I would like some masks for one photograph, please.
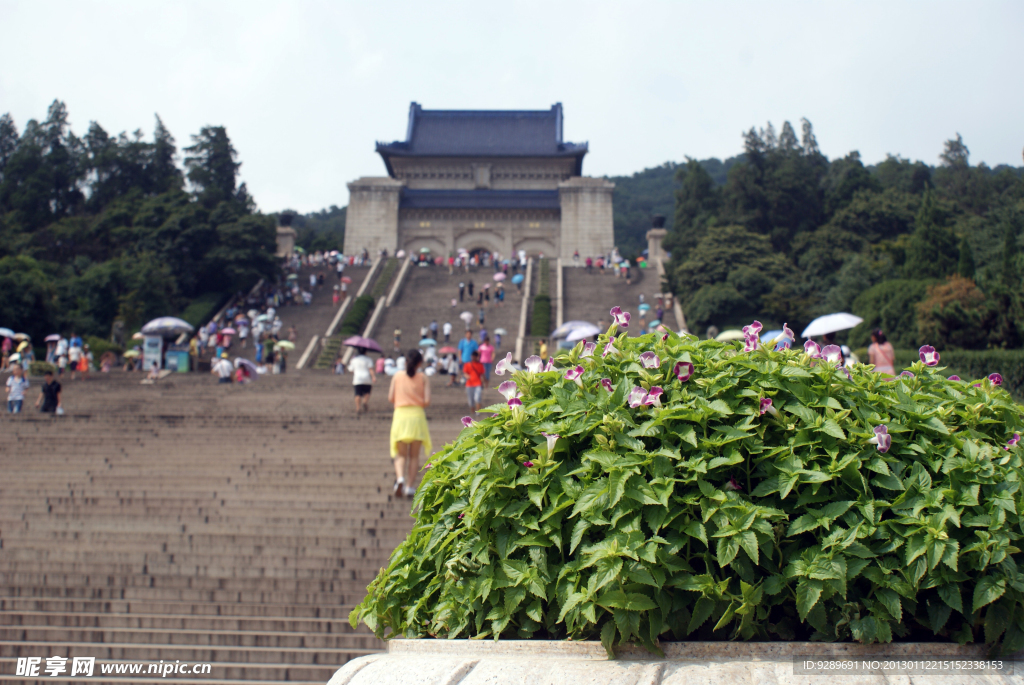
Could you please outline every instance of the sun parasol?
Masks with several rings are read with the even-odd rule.
[[[648,328],[654,329],[661,325],[661,321],[658,319],[654,319],[648,324]]]
[[[422,254],[428,254],[432,251],[427,247],[423,247],[418,251]]]
[[[53,334],[46,336],[44,339],[45,342],[56,342],[60,340],[61,336],[58,334]]]
[[[506,329],[502,328],[496,328],[493,332],[497,335],[507,335],[508,333]]]
[[[513,284],[521,284],[524,280],[524,276],[521,274],[517,274],[513,276],[511,280]]]
[[[142,340],[146,337],[140,332],[136,332],[130,337],[134,340]]]
[[[266,314],[261,314],[255,317],[255,321],[260,322],[266,322],[269,318],[270,317]]]
[[[641,303],[638,307],[638,311],[643,312],[649,311],[652,307],[647,303]]]
[[[18,332],[13,337],[15,340],[22,341],[30,340],[32,337],[27,334],[22,332]]]
[[[20,352],[30,347],[29,342],[25,340],[21,341],[17,348],[17,351]]]
[[[591,328],[598,329],[592,323],[580,320],[572,320],[564,323],[555,330],[550,336],[554,338],[559,338],[567,336],[570,332],[580,328]],[[594,333],[585,334],[585,337],[598,334],[600,330],[595,330]]]
[[[405,250],[398,250],[395,255],[397,259],[405,258],[406,254]]]
[[[760,337],[761,342],[766,343],[776,339],[779,336],[783,334],[783,330],[779,329],[764,332]],[[794,341],[788,335],[783,338],[791,343]]]
[[[298,279],[298,275],[293,273],[294,274],[289,274],[286,278],[286,280],[290,280],[289,281]]]
[[[344,283],[350,284],[352,283],[352,279],[351,278],[347,276],[343,276],[340,280]]]
[[[565,338],[567,341],[572,342],[586,339],[594,336],[600,334],[600,329],[596,326],[592,324],[588,324],[585,326],[575,328],[568,333]]]
[[[500,282],[506,279],[506,275],[504,273],[498,272],[493,275],[493,280]]]
[[[123,355],[126,358],[135,358],[140,356],[142,353],[135,349],[126,351]]]
[[[353,336],[343,341],[343,345],[351,347],[362,348],[380,353],[384,352],[377,342],[372,339],[360,336]]]
[[[0,337],[4,337],[13,338],[16,332],[8,328],[0,328]]]
[[[160,317],[149,322],[142,327],[141,332],[146,335],[163,336],[177,335],[183,333],[190,333],[194,331],[193,326],[187,322],[179,318],[173,317]]]
[[[729,330],[723,331],[714,339],[717,341],[728,341],[741,340],[745,337],[742,331],[735,329],[731,329]]]
[[[294,251],[299,253],[301,254],[305,254],[306,250],[300,246],[294,246],[293,249]]]
[[[453,354],[457,354],[457,349],[453,347],[449,346],[444,346],[446,347],[442,347],[438,350],[438,354],[442,355]]]
[[[425,338],[419,341],[418,346],[423,347],[432,346],[436,346],[436,341],[429,338]]]
[[[257,367],[252,361],[241,357],[237,357],[234,361],[235,368],[244,367],[249,370],[251,374],[258,374]]]
[[[223,329],[222,328],[221,333],[224,335],[232,336],[237,334],[237,330],[231,327],[227,327]]]
[[[863,319],[852,314],[841,312],[823,316],[813,320],[801,334],[801,338],[809,338],[852,328],[861,323]]]
[[[470,323],[473,319],[473,314],[467,311],[463,311],[458,317],[467,323]]]
[[[277,342],[275,346],[277,349],[288,350],[295,350],[295,345],[290,341],[286,340],[282,340]]]

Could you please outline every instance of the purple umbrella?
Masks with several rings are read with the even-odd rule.
[[[374,340],[360,336],[353,336],[343,341],[343,345],[358,348],[363,348],[383,354],[383,350]]]

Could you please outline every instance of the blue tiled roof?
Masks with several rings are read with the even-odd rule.
[[[402,192],[400,208],[464,209],[560,209],[559,193],[557,190],[426,190],[405,188]]]
[[[424,110],[418,103],[411,103],[406,140],[389,143],[378,142],[376,150],[384,159],[390,174],[392,170],[388,159],[392,156],[441,156],[474,157],[482,156],[577,157],[577,173],[581,173],[582,158],[587,152],[587,144],[566,143],[562,139],[562,105],[558,103],[548,110]]]

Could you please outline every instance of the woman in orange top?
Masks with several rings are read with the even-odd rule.
[[[874,372],[894,376],[895,353],[892,344],[888,342],[885,335],[880,328],[871,333],[872,342],[868,348],[869,362],[874,365]]]
[[[418,470],[419,451],[422,445],[425,454],[429,455],[433,449],[424,408],[430,405],[430,389],[428,377],[419,370],[423,360],[418,349],[407,351],[405,371],[396,373],[392,378],[388,398],[395,408],[390,437],[391,456],[394,461],[396,479],[392,494],[397,497],[412,496],[415,492],[415,481]]]

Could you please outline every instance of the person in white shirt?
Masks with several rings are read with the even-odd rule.
[[[376,382],[376,377],[374,369],[374,362],[368,357],[366,348],[357,348],[357,355],[350,361],[348,369],[353,375],[353,383],[355,394],[355,403],[357,414],[368,412],[368,405],[372,388],[372,384]]]
[[[68,355],[68,359],[71,372],[71,380],[75,380],[77,370],[83,353],[82,348],[78,346],[69,347]]]
[[[29,386],[29,381],[24,375],[23,369],[20,364],[11,364],[11,374],[6,383],[8,413],[15,414],[20,413],[22,408],[25,393]]]
[[[232,381],[231,377],[233,372],[233,364],[228,360],[228,355],[225,351],[218,360],[212,365],[211,372],[218,375],[219,379],[218,383],[231,383]]]
[[[448,343],[450,340],[450,335],[452,331],[452,324],[449,322],[445,322],[442,327],[442,331],[444,336],[444,342]]]

